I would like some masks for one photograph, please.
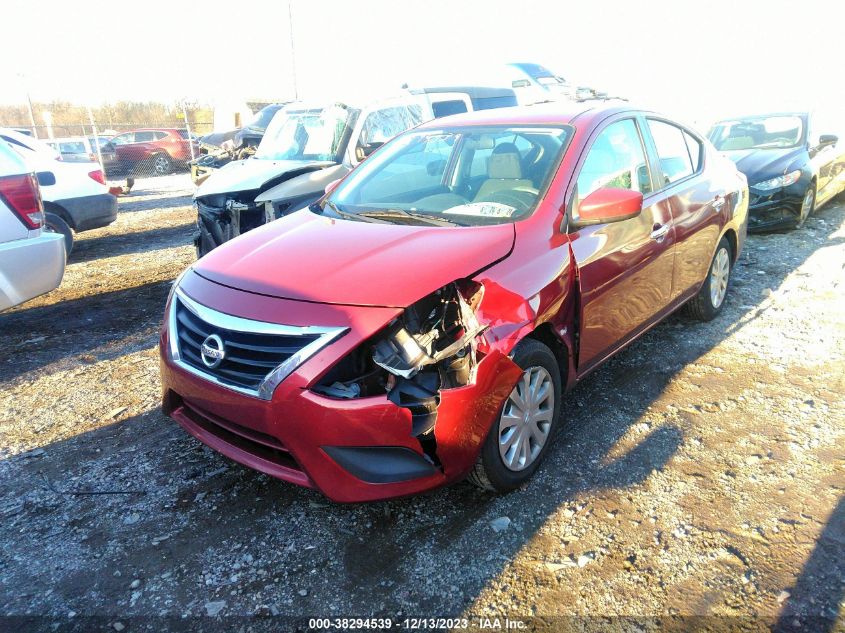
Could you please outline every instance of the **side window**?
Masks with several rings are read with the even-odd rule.
[[[130,143],[132,143],[134,138],[134,133],[131,132],[127,133],[121,134],[112,138],[110,142],[115,145],[120,145]]]
[[[632,119],[626,119],[612,124],[603,130],[595,140],[590,148],[577,179],[577,191],[580,200],[601,188],[614,188],[629,189],[646,194],[650,193],[652,188],[644,150],[636,125]]]
[[[674,125],[660,121],[648,119],[648,126],[654,140],[659,160],[661,170],[667,184],[673,183],[690,175],[694,172],[689,150],[682,130]]]
[[[154,135],[154,140],[159,141],[157,140],[162,140],[168,137],[170,135],[166,132],[161,131],[157,131],[153,133]]]
[[[432,103],[432,108],[435,118],[439,118],[456,114],[467,112],[467,106],[462,100],[449,100]]]
[[[155,140],[155,134],[151,131],[138,131],[140,132],[135,132],[134,137],[134,142],[150,142]]]
[[[702,168],[703,158],[703,144],[685,130],[683,133],[692,163],[693,170],[696,172]]]
[[[417,106],[412,105],[387,108],[371,112],[364,121],[361,138],[362,144],[385,143],[397,135],[422,122],[422,110]]]

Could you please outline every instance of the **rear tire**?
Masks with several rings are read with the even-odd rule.
[[[525,339],[516,346],[513,355],[514,362],[523,369],[523,375],[504,404],[485,439],[477,462],[468,476],[469,481],[480,488],[491,491],[504,492],[517,488],[529,479],[537,469],[554,437],[560,412],[561,388],[560,368],[557,359],[551,350],[543,344],[533,339]],[[517,407],[517,402],[524,402],[523,408]],[[520,448],[524,444],[526,448],[521,453]]]
[[[731,248],[727,238],[723,237],[718,245],[705,280],[700,290],[685,306],[685,311],[689,316],[702,321],[710,321],[718,315],[724,305],[730,285],[732,266]]]
[[[66,259],[68,258],[73,248],[74,240],[73,232],[68,224],[60,217],[53,213],[45,212],[45,221],[44,230],[55,233],[59,233],[63,235],[65,241]]]

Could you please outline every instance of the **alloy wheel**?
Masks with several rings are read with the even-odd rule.
[[[155,157],[154,162],[154,169],[157,174],[164,175],[168,173],[169,167],[169,161],[164,157],[159,155]]]
[[[536,461],[547,441],[552,425],[555,406],[555,390],[553,378],[545,368],[533,365],[524,371],[521,378],[510,394],[501,414],[498,431],[499,453],[503,463],[508,470],[519,471],[526,469]]]
[[[807,189],[807,190],[802,201],[800,212],[800,216],[798,222],[798,227],[802,226],[812,211],[814,203],[815,192],[812,186]]]
[[[710,277],[710,297],[713,308],[719,308],[724,300],[726,294],[730,273],[730,260],[728,252],[725,248],[720,248],[715,257],[711,268]]]

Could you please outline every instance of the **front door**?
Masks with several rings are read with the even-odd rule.
[[[622,221],[585,227],[570,233],[570,243],[578,267],[581,300],[578,363],[579,376],[587,372],[653,321],[671,299],[673,264],[674,227],[669,201],[664,195],[654,193],[655,188],[638,125],[632,118],[614,121],[603,128],[593,140],[579,168],[573,205],[597,189],[605,187],[632,189],[644,194],[643,211],[638,217]]]

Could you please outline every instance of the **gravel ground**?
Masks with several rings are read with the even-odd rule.
[[[572,615],[583,628],[607,624],[598,617],[726,616],[713,622],[775,623],[784,629],[842,630],[845,625],[845,344],[845,206],[828,204],[799,232],[750,237],[723,315],[707,325],[673,316],[586,380],[565,400],[562,432],[539,473],[525,488],[505,496],[488,496],[464,483],[417,498],[365,505],[334,505],[319,495],[244,469],[200,445],[159,412],[157,332],[170,282],[193,259],[190,184],[185,175],[137,183],[134,194],[121,199],[119,219],[112,226],[80,235],[60,289],[1,315],[0,386],[0,615],[49,615],[45,620],[21,620],[21,628],[87,622],[80,630],[142,628],[137,616],[189,617],[268,615],[325,616],[473,616],[542,616],[533,625]]]

